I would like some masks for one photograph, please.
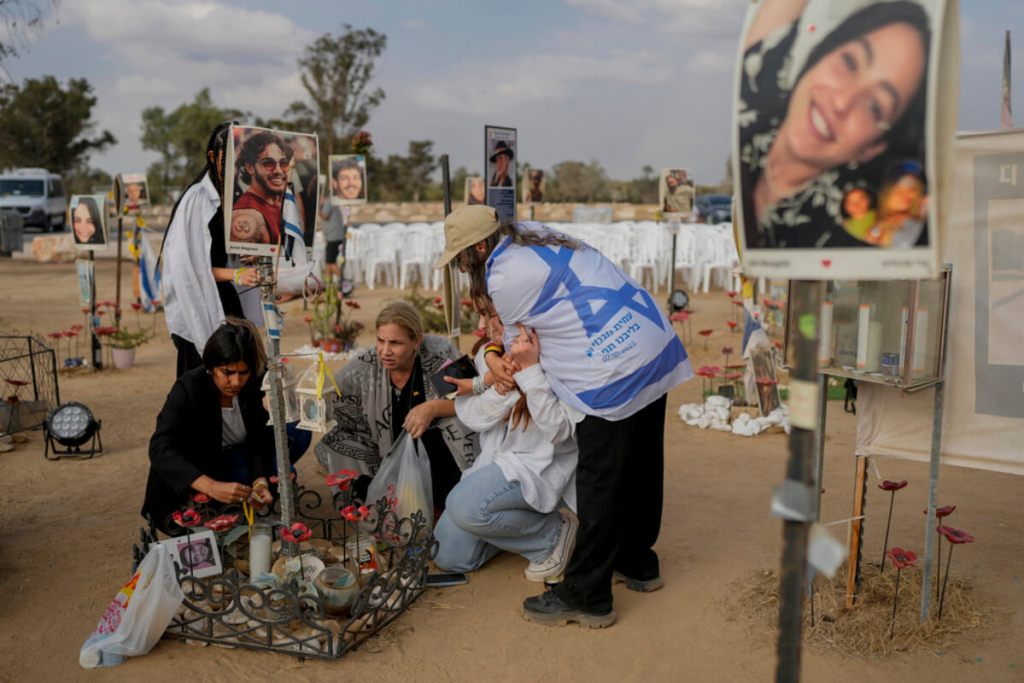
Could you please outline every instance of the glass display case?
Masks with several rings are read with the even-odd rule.
[[[905,389],[917,389],[934,384],[941,379],[949,300],[950,267],[946,266],[939,278],[932,280],[857,281],[845,280],[829,282],[821,313],[821,334],[818,363],[824,374],[883,384]],[[790,365],[794,316],[791,310],[787,312],[785,357]]]

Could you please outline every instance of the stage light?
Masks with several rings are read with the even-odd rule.
[[[44,456],[48,459],[55,459],[62,456],[89,457],[102,452],[102,442],[100,436],[101,422],[95,419],[88,407],[78,402],[71,402],[60,405],[52,411],[44,422],[45,446]],[[85,451],[80,447],[91,441],[91,445]],[[57,444],[64,446],[63,450],[57,449]],[[51,449],[54,457],[50,457]]]

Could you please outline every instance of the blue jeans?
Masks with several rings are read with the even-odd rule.
[[[463,477],[448,495],[445,510],[437,524],[434,532],[440,546],[434,563],[440,568],[451,571],[474,571],[502,550],[520,554],[532,562],[542,562],[550,556],[556,545],[561,532],[561,515],[557,510],[547,513],[538,512],[524,500],[519,482],[507,482],[498,465],[492,463]]]

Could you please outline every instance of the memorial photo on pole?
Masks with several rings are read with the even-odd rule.
[[[102,194],[95,195],[72,195],[69,205],[70,222],[72,227],[75,245],[78,250],[85,251],[104,250],[107,246],[106,213],[104,209],[106,197]]]
[[[544,201],[545,179],[544,171],[539,169],[528,169],[523,175],[523,201],[526,203],[539,203]]]
[[[338,205],[348,205],[365,204],[367,200],[367,183],[366,160],[364,155],[330,155],[330,184],[332,201]]]
[[[659,187],[659,202],[664,216],[669,217],[681,218],[685,216],[687,220],[692,213],[695,197],[695,185],[693,177],[688,169],[664,168],[661,172]]]
[[[317,139],[315,135],[286,132],[254,127],[233,126],[229,137],[225,179],[225,239],[228,253],[251,255],[272,255],[276,253],[287,227],[301,236],[308,221],[310,230],[316,223],[307,217],[306,206],[315,208],[317,196]]]
[[[137,211],[150,205],[148,187],[146,175],[142,173],[123,173],[118,176],[116,186],[121,211]]]
[[[485,126],[485,177],[487,181],[487,204],[497,211],[499,220],[516,218],[516,179],[517,133],[515,129],[492,126]]]
[[[747,274],[799,278],[870,278],[929,277],[938,271],[936,201],[938,145],[951,146],[952,138],[939,140],[935,117],[941,91],[955,83],[955,75],[937,73],[944,29],[955,29],[955,17],[947,13],[947,0],[892,0],[866,3],[862,0],[762,0],[750,6],[738,64],[733,152],[740,197],[742,251]]]
[[[482,205],[486,204],[485,184],[483,177],[477,176],[472,176],[465,179],[465,187],[464,196],[466,205]]]

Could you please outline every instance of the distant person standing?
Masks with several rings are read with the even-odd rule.
[[[528,202],[543,202],[543,188],[544,170],[529,170],[528,177],[528,186],[526,200]]]
[[[325,266],[325,275],[340,276],[340,268],[339,257],[343,255],[346,229],[342,207],[338,206],[330,197],[325,197],[321,203],[321,208],[319,213],[321,220],[321,230],[326,241]]]

